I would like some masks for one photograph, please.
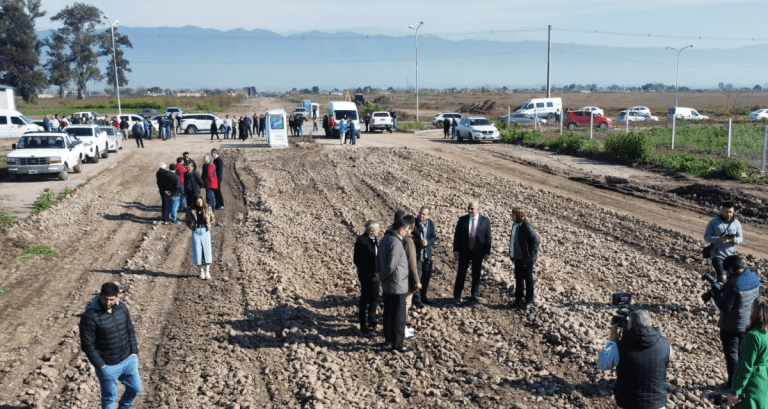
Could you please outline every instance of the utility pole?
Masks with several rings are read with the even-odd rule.
[[[547,84],[546,97],[549,98],[551,97],[550,93],[551,65],[551,25],[549,25],[548,28],[548,50],[547,73]]]

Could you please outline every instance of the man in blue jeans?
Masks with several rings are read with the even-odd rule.
[[[134,327],[125,304],[119,302],[119,289],[115,283],[109,282],[102,285],[101,291],[86,307],[79,324],[81,348],[93,366],[101,387],[101,409],[113,408],[118,395],[117,380],[124,384],[125,390],[119,402],[118,409],[126,409],[131,408],[134,400],[142,388],[138,366],[138,349]]]

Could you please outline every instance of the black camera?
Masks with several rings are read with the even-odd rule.
[[[612,294],[612,304],[619,307],[617,314],[612,317],[611,324],[616,325],[623,330],[626,330],[628,325],[628,318],[630,311],[629,306],[631,303],[631,293],[627,292],[621,292]]]
[[[701,276],[701,280],[709,284],[711,288],[701,295],[701,299],[706,303],[710,301],[713,296],[715,291],[719,293],[722,289],[722,284],[718,283],[715,277],[708,273],[706,273]]]

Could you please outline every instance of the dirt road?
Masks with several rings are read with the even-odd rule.
[[[599,373],[594,363],[607,335],[612,309],[606,305],[613,291],[633,291],[636,302],[650,309],[677,351],[669,379],[678,389],[669,407],[691,404],[711,408],[712,386],[725,380],[712,306],[701,304],[698,277],[707,264],[695,257],[701,245],[700,234],[709,216],[684,205],[673,206],[596,187],[523,164],[515,146],[455,144],[430,133],[365,135],[355,149],[324,138],[278,150],[263,147],[263,140],[211,142],[206,135],[184,136],[169,142],[152,141],[144,151],[130,145],[110,158],[74,195],[42,214],[39,221],[4,230],[3,268],[0,272],[0,311],[5,329],[0,335],[0,408],[47,407],[91,408],[98,405],[98,382],[79,348],[77,317],[104,281],[118,281],[137,329],[144,388],[136,408],[198,407],[474,407],[609,408],[612,373]],[[394,355],[380,349],[381,338],[361,338],[355,321],[358,286],[351,258],[352,243],[367,219],[374,218],[387,225],[398,208],[415,213],[422,204],[432,205],[439,238],[434,254],[437,271],[431,291],[437,305],[409,313],[408,323],[419,331],[411,353]],[[154,184],[157,165],[190,150],[198,165],[213,146],[221,149],[226,166],[223,188],[226,209],[215,214],[213,281],[197,280],[189,255],[189,231],[182,225],[159,225],[159,196]],[[480,306],[449,306],[456,267],[450,256],[453,226],[472,197],[481,198],[481,211],[493,221],[494,252],[484,269]],[[511,264],[504,255],[511,223],[510,207],[524,203],[544,241],[537,267],[537,305],[530,313],[519,313],[507,308],[513,283]],[[747,225],[744,250],[757,271],[766,272],[764,231]],[[56,252],[49,258],[12,256],[30,245],[50,245]],[[0,195],[9,194],[5,189],[35,189],[34,182],[0,186]],[[249,105],[244,112],[263,109]]]

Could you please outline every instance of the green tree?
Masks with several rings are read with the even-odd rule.
[[[116,26],[114,32],[114,53],[113,50],[111,27],[100,34],[100,38],[101,46],[100,55],[109,57],[106,72],[106,83],[115,87],[115,60],[116,64],[119,87],[127,86],[129,82],[126,76],[125,72],[132,72],[132,69],[128,67],[129,61],[124,56],[124,51],[122,47],[132,48],[132,44],[128,37],[119,33]]]
[[[78,94],[77,98],[81,100],[87,89],[87,83],[91,81],[99,81],[104,78],[98,66],[98,55],[97,48],[101,44],[100,36],[96,32],[96,27],[102,23],[102,12],[94,6],[74,2],[73,6],[68,6],[52,17],[50,21],[60,21],[64,26],[55,32],[61,37],[68,48],[67,60],[71,63],[71,67]]]
[[[0,0],[0,82],[13,87],[17,89],[19,95],[27,102],[35,100],[37,92],[46,85],[46,77],[40,66],[39,54],[40,46],[36,34],[34,22],[37,18],[44,16],[46,11],[40,11],[40,0]]]
[[[64,98],[64,93],[65,89],[69,84],[74,76],[74,72],[71,67],[70,57],[67,53],[67,46],[66,39],[59,33],[54,31],[44,40],[44,44],[48,49],[46,53],[48,57],[45,67],[48,77],[49,84],[58,87],[59,98]]]

